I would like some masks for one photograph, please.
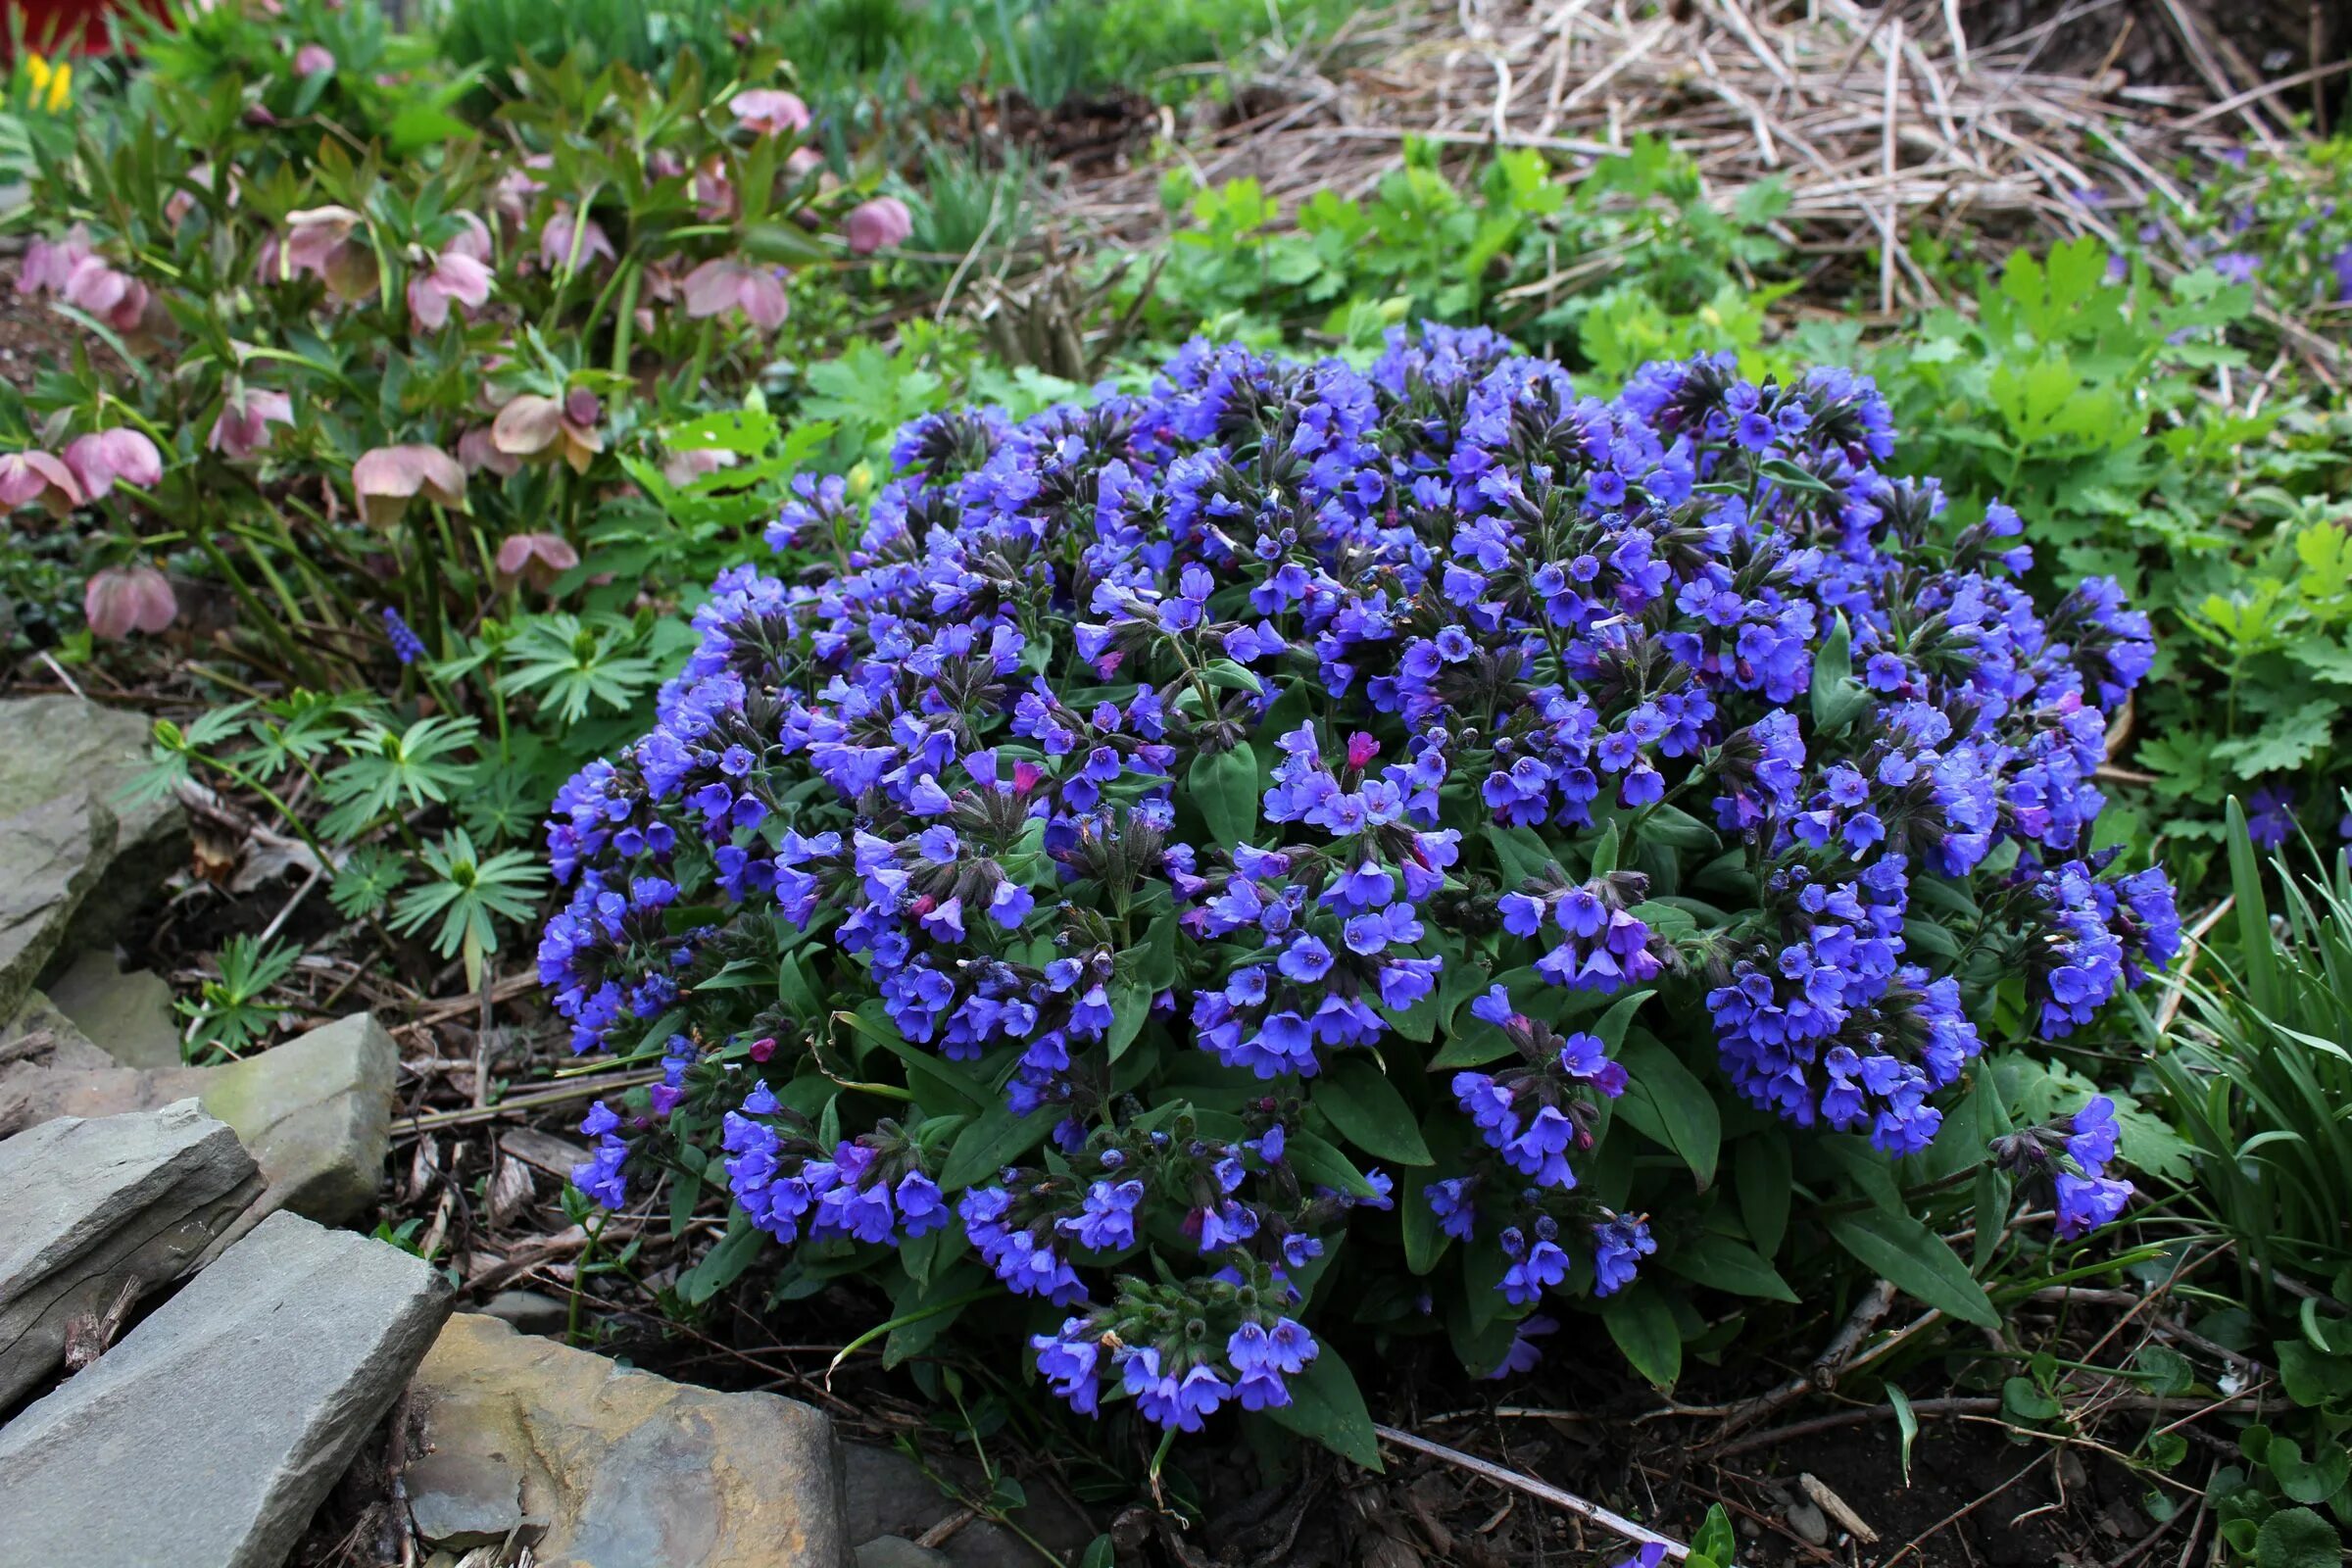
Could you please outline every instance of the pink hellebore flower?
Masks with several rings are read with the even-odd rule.
[[[363,221],[362,216],[347,207],[331,206],[290,212],[274,264],[266,255],[265,270],[285,276],[306,270],[321,279],[331,297],[346,303],[362,300],[374,292],[376,279],[373,254],[367,246],[353,243],[354,232]]]
[[[158,483],[164,471],[161,453],[146,434],[126,426],[80,435],[66,447],[62,460],[76,477],[87,499],[94,502],[109,493],[118,479],[147,489]]]
[[[729,102],[738,123],[760,134],[770,136],[806,130],[810,122],[810,115],[806,103],[796,94],[782,89],[750,89],[736,94]]]
[[[233,460],[246,459],[270,444],[270,424],[292,424],[294,417],[289,396],[279,391],[240,388],[232,389],[211,430],[208,443],[211,449]]]
[[[520,471],[522,465],[519,459],[499,449],[491,426],[477,426],[462,434],[458,447],[459,462],[468,474],[486,470],[505,478]]]
[[[547,221],[541,232],[539,255],[542,266],[552,271],[562,270],[572,260],[575,220],[569,209],[559,207]],[[615,259],[615,251],[607,234],[592,217],[579,226],[577,265],[583,269],[600,256],[609,263]]]
[[[900,245],[912,233],[911,216],[905,202],[896,197],[882,196],[860,203],[846,216],[844,227],[852,253],[860,257]]]
[[[796,180],[804,178],[824,167],[824,156],[813,146],[803,145],[795,148],[786,158],[784,168],[787,175]]]
[[[496,558],[496,570],[510,584],[517,579],[527,580],[531,586],[544,591],[564,572],[577,566],[580,559],[575,549],[559,535],[547,533],[518,533],[504,540]]]
[[[99,256],[87,255],[75,265],[62,292],[65,301],[123,333],[137,329],[145,318],[151,294],[144,284],[113,268]]]
[[[706,221],[715,222],[732,219],[737,213],[736,194],[722,163],[714,158],[697,171],[691,184],[691,191],[696,202],[698,215]]]
[[[602,414],[600,401],[584,388],[573,388],[562,401],[535,394],[518,395],[500,411],[492,425],[492,438],[499,451],[527,462],[560,457],[582,474],[605,446],[599,425]]]
[[[35,450],[0,456],[0,506],[11,510],[36,502],[53,515],[63,517],[86,500],[79,482],[70,467],[54,454]]]
[[[787,317],[788,303],[783,286],[772,269],[750,265],[730,259],[714,259],[699,265],[682,282],[688,317],[695,318],[709,318],[737,308],[757,326],[769,332],[777,328]]]
[[[173,591],[165,575],[151,564],[103,567],[89,578],[84,590],[84,615],[92,634],[103,640],[122,640],[134,631],[161,633],[176,618],[178,609]]]
[[[20,296],[41,293],[63,294],[76,267],[92,253],[86,224],[75,223],[61,240],[34,238],[26,246],[15,287]]]
[[[448,321],[452,301],[468,309],[480,309],[489,299],[493,274],[483,259],[470,253],[471,237],[470,230],[451,242],[435,257],[430,270],[413,274],[406,290],[412,319],[429,330],[438,330]]]
[[[314,41],[303,44],[295,53],[293,63],[297,75],[305,76],[332,73],[337,67],[336,56],[324,46]]]
[[[370,450],[353,465],[352,481],[363,518],[370,526],[386,528],[399,520],[412,499],[420,494],[433,503],[461,512],[466,510],[465,471],[454,458],[432,446],[410,444]]]
[[[192,185],[223,197],[227,205],[236,206],[240,193],[236,171],[232,167],[224,175],[217,172],[213,165],[207,163],[191,167],[182,185]],[[198,208],[198,199],[185,188],[175,188],[165,202],[165,215],[170,224],[176,226]]]

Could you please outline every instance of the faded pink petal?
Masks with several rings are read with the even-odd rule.
[[[520,459],[498,449],[490,426],[478,426],[467,431],[460,438],[458,456],[462,466],[469,473],[487,470],[504,477],[518,472],[522,466]]]
[[[443,254],[465,256],[485,264],[490,261],[493,251],[492,236],[482,220],[470,212],[459,212],[455,216],[464,227],[444,246]]]
[[[302,45],[294,55],[293,63],[296,75],[307,76],[330,73],[336,69],[336,58],[330,50],[318,42],[309,42]]]
[[[22,295],[40,292],[63,293],[76,267],[92,253],[86,225],[76,222],[61,240],[34,239],[27,244],[16,284],[17,292]]]
[[[66,302],[92,315],[103,317],[110,315],[128,294],[133,282],[128,276],[116,270],[102,257],[85,256],[74,268],[63,291]]]
[[[548,220],[542,231],[539,252],[542,266],[551,271],[561,270],[572,259],[574,217],[568,210],[560,208]],[[581,225],[577,262],[582,269],[599,257],[609,262],[615,259],[614,249],[599,223],[592,217]]]
[[[452,301],[476,310],[488,301],[492,274],[482,262],[451,249],[437,257],[431,270],[412,277],[407,291],[411,315],[428,329],[437,330],[447,322]]]
[[[737,93],[728,103],[739,123],[762,135],[773,135],[804,130],[810,124],[810,115],[806,103],[796,94],[782,89],[752,89]]]
[[[210,449],[235,460],[245,459],[269,444],[269,424],[292,424],[293,415],[290,398],[282,392],[264,389],[240,389],[231,391],[208,437]]]
[[[545,590],[561,573],[579,565],[579,557],[575,549],[559,535],[547,533],[519,533],[503,540],[496,561],[496,569],[509,583],[518,578],[527,579],[534,587]]]
[[[844,227],[852,254],[863,256],[902,244],[912,233],[911,216],[906,204],[896,197],[882,195],[858,205],[845,217]]]
[[[160,633],[171,625],[178,613],[175,596],[166,576],[151,564],[105,567],[92,575],[85,586],[84,601],[85,618],[93,634],[103,640],[121,640],[134,631]]]
[[[684,486],[699,478],[734,466],[738,460],[737,454],[718,448],[696,448],[671,453],[663,462],[662,474],[672,486]]]
[[[771,269],[752,267],[730,259],[713,259],[696,268],[684,280],[683,291],[689,318],[706,318],[739,308],[754,323],[768,331],[781,324],[787,314],[788,303],[781,283]]]
[[[453,510],[466,511],[466,474],[457,460],[437,448],[416,443],[369,450],[355,463],[351,477],[363,517],[370,526],[385,527],[398,520],[412,498],[418,496]]]
[[[786,158],[784,168],[787,175],[798,180],[824,167],[824,156],[813,146],[803,145],[795,148]]]
[[[161,455],[152,440],[140,431],[125,427],[84,434],[66,446],[62,460],[76,477],[87,500],[95,501],[107,494],[118,480],[149,489],[161,480],[163,469]]]
[[[516,457],[529,458],[545,452],[559,440],[563,433],[564,410],[554,399],[534,394],[520,394],[501,409],[492,425],[492,438],[497,450]]]
[[[716,159],[697,171],[692,183],[692,192],[697,204],[698,215],[706,221],[720,221],[734,217],[737,210],[736,194],[723,167]]]
[[[0,505],[11,509],[37,502],[54,515],[63,516],[86,499],[73,470],[56,456],[43,451],[33,450],[0,457]]]

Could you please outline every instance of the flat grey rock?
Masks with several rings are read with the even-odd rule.
[[[191,1096],[232,1128],[253,1153],[268,1184],[261,1211],[286,1208],[329,1224],[364,1216],[375,1200],[389,1145],[391,1101],[398,1062],[396,1044],[370,1014],[351,1015],[266,1052],[220,1066],[140,1070],[117,1065],[74,1033],[69,1039],[52,1027],[49,1046],[11,1056],[0,1047],[0,1136],[62,1115],[97,1116],[150,1108]]]
[[[945,1553],[898,1536],[883,1536],[859,1544],[855,1553],[856,1568],[955,1568],[954,1559]]]
[[[483,1313],[506,1322],[518,1333],[528,1335],[560,1335],[567,1329],[571,1314],[570,1302],[538,1292],[515,1289],[498,1292],[480,1308]]]
[[[226,1568],[279,1568],[313,1514],[430,1347],[448,1308],[448,1288],[424,1261],[379,1242],[280,1213],[270,1216],[89,1368],[19,1414],[0,1434],[0,1564],[73,1564],[76,1568],[152,1568],[165,1563]]]
[[[428,1450],[404,1470],[413,1522],[426,1545],[455,1551],[521,1527],[539,1564],[570,1568],[848,1568],[838,1467],[830,1421],[811,1407],[766,1393],[723,1393],[687,1387],[542,1338],[521,1336],[490,1316],[453,1316],[411,1385],[407,1408]]]
[[[103,874],[117,841],[118,821],[105,806],[74,793],[33,801],[13,811],[0,808],[0,1018],[14,1013],[63,941],[77,909]]]
[[[172,1008],[172,990],[162,977],[145,970],[122,971],[109,949],[88,949],[78,955],[44,987],[50,1001],[97,1046],[122,1065],[153,1070],[182,1066],[181,1031]]]
[[[227,1126],[187,1100],[162,1109],[91,1120],[67,1118],[51,1121],[0,1142],[0,1409],[8,1406],[59,1366],[74,1320],[105,1314],[128,1284],[135,1298],[190,1273],[261,1194],[262,1181],[253,1161]]]
[[[182,808],[172,799],[132,803],[124,793],[149,764],[151,724],[142,714],[61,695],[0,701],[0,825],[25,811],[54,804],[70,811],[92,806],[118,822],[109,846],[89,860],[90,883],[59,938],[71,947],[105,946],[123,917],[136,908],[186,857],[187,829]],[[9,993],[5,966],[0,966],[0,1018],[9,1014],[19,997]],[[0,826],[0,864],[8,860],[6,826]]]

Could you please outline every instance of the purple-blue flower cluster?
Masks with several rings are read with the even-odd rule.
[[[2105,715],[2149,669],[2148,626],[2108,582],[2089,582],[2043,615],[2018,580],[2032,562],[2004,506],[1961,527],[1935,484],[1888,477],[1894,431],[1872,384],[1840,369],[1756,385],[1722,358],[1648,366],[1607,402],[1488,331],[1399,331],[1366,371],[1192,343],[1149,386],[1015,420],[992,411],[926,416],[898,435],[893,477],[860,505],[838,480],[798,482],[768,542],[828,565],[728,570],[694,615],[697,644],[645,737],[561,791],[548,835],[566,903],[543,933],[539,970],[580,1052],[665,1062],[645,1117],[598,1108],[582,1189],[617,1205],[676,1141],[715,1137],[735,1204],[786,1244],[884,1244],[953,1226],[1010,1296],[1064,1319],[1035,1340],[1040,1369],[1079,1409],[1127,1398],[1151,1421],[1189,1430],[1222,1406],[1275,1408],[1315,1355],[1301,1286],[1392,1190],[1371,1159],[1420,1141],[1361,1089],[1381,1077],[1456,1118],[1458,1162],[1422,1173],[1404,1221],[1490,1254],[1507,1304],[1621,1290],[1675,1234],[1579,1178],[1610,1102],[1629,1087],[1608,1028],[1564,1020],[1657,993],[1706,1022],[1731,1089],[1796,1125],[1858,1131],[1899,1156],[1936,1135],[1936,1099],[1980,1050],[1970,967],[2022,974],[2046,1031],[2060,1034],[2169,958],[2180,938],[2168,886],[2089,853]]]

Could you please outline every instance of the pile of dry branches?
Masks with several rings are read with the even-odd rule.
[[[1908,0],[1873,10],[1849,0],[1772,5],[1765,0],[1459,0],[1449,12],[1421,4],[1360,16],[1324,40],[1268,39],[1256,73],[1237,75],[1235,100],[1253,112],[1193,139],[1180,152],[1207,181],[1252,175],[1287,205],[1319,188],[1361,194],[1398,162],[1406,136],[1466,148],[1531,147],[1577,159],[1621,152],[1638,133],[1664,134],[1692,156],[1717,195],[1777,174],[1793,196],[1788,220],[1812,244],[1881,252],[1880,302],[1887,310],[1933,298],[1933,285],[1891,239],[1922,223],[1968,226],[2000,237],[2097,235],[2111,242],[2175,198],[2182,157],[2285,143],[2286,111],[2305,111],[2343,61],[2258,81],[2254,66],[2204,25],[2190,0],[2076,0],[2011,36],[1971,39],[1960,0]],[[1064,195],[1072,214],[1131,234],[1159,220],[1156,170],[1137,169],[1079,183]],[[2198,79],[2185,85],[2132,85],[2115,65],[2136,28],[2170,28]],[[2105,63],[2084,75],[2043,68],[2045,54],[2079,55],[2085,29],[2113,32]]]

